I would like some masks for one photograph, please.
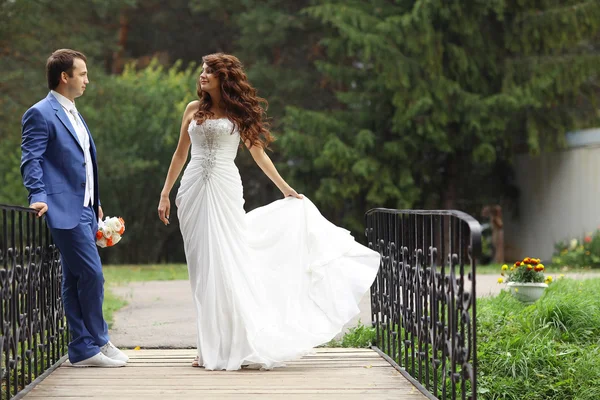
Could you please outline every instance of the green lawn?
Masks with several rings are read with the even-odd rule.
[[[186,264],[159,264],[157,265],[109,265],[103,267],[106,283],[111,285],[118,284],[125,284],[130,282],[147,281],[185,280],[189,278]]]
[[[600,296],[600,279],[573,280],[569,279],[560,279],[550,285],[543,297],[532,305],[523,305],[506,292],[492,298],[478,299],[478,376],[479,398],[485,400],[516,399],[544,400],[561,399],[593,400],[600,399]]]
[[[103,306],[104,317],[110,327],[113,322],[113,313],[127,305],[125,300],[115,295],[111,289],[112,286],[126,284],[130,282],[147,281],[186,280],[188,277],[187,265],[183,264],[161,264],[159,265],[111,265],[103,266],[103,270],[105,279],[105,296]]]

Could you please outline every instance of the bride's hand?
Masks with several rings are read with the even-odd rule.
[[[302,195],[297,193],[293,188],[289,187],[281,191],[283,192],[284,198],[287,197],[295,197],[301,199],[304,197]]]
[[[159,201],[158,212],[159,218],[166,226],[170,223],[169,219],[170,211],[170,201],[168,196],[162,196],[161,194],[160,203]]]

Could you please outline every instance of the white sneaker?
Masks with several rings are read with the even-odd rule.
[[[108,357],[101,352],[89,358],[72,364],[73,367],[103,367],[107,368],[122,367],[126,365],[126,362],[119,360],[115,360]]]
[[[114,360],[118,360],[120,361],[127,362],[129,359],[129,357],[116,347],[109,341],[106,344],[100,348],[101,352],[106,356]]]

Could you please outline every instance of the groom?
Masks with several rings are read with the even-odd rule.
[[[63,271],[62,290],[63,301],[72,339],[68,347],[69,359],[74,367],[120,367],[126,364],[129,358],[109,341],[107,326],[102,314],[103,288],[104,280],[101,263],[95,241],[98,219],[104,215],[100,206],[95,146],[87,126],[75,107],[74,99],[83,94],[88,83],[86,58],[82,53],[67,49],[54,51],[47,61],[46,70],[50,93],[26,112],[22,118],[21,171],[24,184],[28,191],[30,207],[36,210],[38,218],[45,214],[54,241],[60,251]]]

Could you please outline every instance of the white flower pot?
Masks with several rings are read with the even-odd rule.
[[[521,301],[525,303],[532,303],[539,299],[543,294],[545,290],[548,286],[546,283],[530,283],[508,282],[507,287],[511,294]]]

